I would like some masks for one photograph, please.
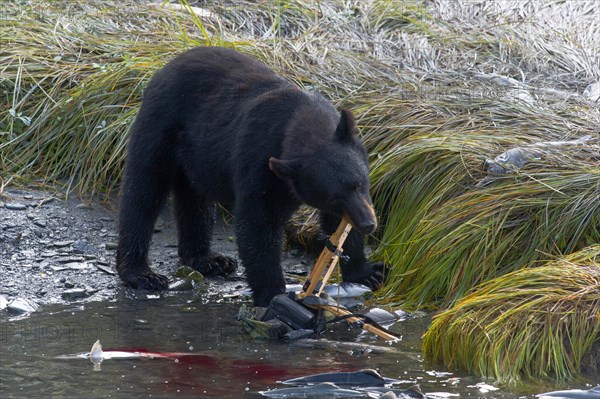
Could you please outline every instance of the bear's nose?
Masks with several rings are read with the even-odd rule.
[[[373,233],[376,229],[377,225],[376,221],[372,220],[368,220],[361,223],[357,226],[356,226],[358,231],[363,234],[369,234]]]

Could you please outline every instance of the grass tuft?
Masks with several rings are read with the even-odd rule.
[[[462,299],[453,307],[437,315],[424,337],[423,348],[428,359],[442,362],[451,367],[460,368],[509,383],[528,379],[566,381],[583,372],[597,376],[600,368],[600,246],[592,246],[539,267],[519,270],[489,281],[479,286],[469,295]]]

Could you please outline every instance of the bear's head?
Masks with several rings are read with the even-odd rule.
[[[317,148],[312,154],[289,160],[283,160],[271,157],[269,161],[269,167],[280,179],[287,181],[293,191],[302,202],[328,213],[347,218],[355,229],[364,234],[371,234],[377,227],[377,221],[369,191],[369,170],[366,150],[356,135],[357,130],[352,112],[342,109],[341,117],[331,141]]]

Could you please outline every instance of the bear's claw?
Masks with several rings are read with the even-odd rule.
[[[167,290],[169,283],[168,279],[166,276],[150,272],[138,275],[131,276],[125,279],[125,285],[130,288],[137,289],[142,289],[158,291]]]
[[[232,258],[216,254],[212,254],[207,256],[195,259],[189,262],[183,262],[187,265],[200,272],[205,276],[227,276],[234,272],[237,268],[237,261]]]
[[[355,273],[346,281],[366,285],[374,291],[380,288],[383,284],[390,271],[390,267],[382,262],[368,262],[363,265],[359,273]]]

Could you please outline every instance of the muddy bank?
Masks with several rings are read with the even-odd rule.
[[[0,296],[4,298],[2,307],[16,299],[21,299],[34,307],[49,303],[65,303],[76,301],[114,300],[120,295],[132,296],[153,294],[124,288],[114,270],[114,258],[117,239],[116,210],[97,203],[83,203],[74,195],[66,196],[64,192],[55,193],[33,189],[7,188],[0,199]],[[150,254],[153,269],[175,281],[174,274],[180,265],[177,255],[177,237],[175,225],[168,206],[156,222]],[[245,300],[238,292],[248,288],[243,275],[243,268],[239,267],[235,274],[227,278],[212,278],[200,287],[186,287],[196,290],[206,301]],[[232,225],[217,218],[213,240],[213,250],[238,259]],[[284,253],[283,265],[290,283],[296,282],[295,276],[306,272],[307,260],[299,250],[293,249]]]

